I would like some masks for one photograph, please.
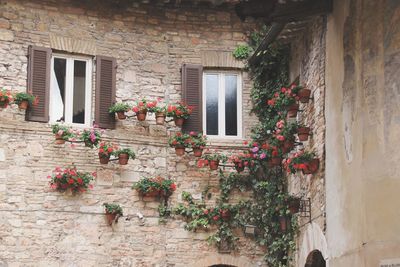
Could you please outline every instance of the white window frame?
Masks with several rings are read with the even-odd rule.
[[[206,75],[218,75],[218,79],[219,83],[218,87],[218,131],[219,135],[207,135],[211,139],[242,139],[242,77],[240,72],[236,71],[216,71],[208,70],[203,72],[203,82],[202,95],[203,123],[203,131],[206,135],[206,122],[207,117],[206,106]],[[225,76],[228,75],[237,75],[237,136],[227,136],[225,132]]]
[[[92,123],[91,115],[92,111],[92,79],[93,59],[90,57],[62,54],[53,53],[51,60],[51,71],[54,71],[54,59],[57,58],[66,59],[65,101],[64,103],[65,109],[65,119],[64,123],[75,127],[91,127]],[[85,90],[86,88],[85,97],[85,124],[73,123],[73,87],[74,65],[74,60],[85,61],[86,63],[86,69]],[[51,113],[50,115],[50,122],[55,124],[57,118],[53,118]],[[50,90],[50,102],[52,98],[51,94],[52,90]],[[54,82],[52,81],[52,79],[50,85]],[[51,74],[51,79],[53,78]]]

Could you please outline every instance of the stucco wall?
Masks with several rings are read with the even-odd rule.
[[[79,144],[73,148],[68,145],[55,145],[49,125],[24,121],[24,113],[14,108],[0,109],[0,266],[193,266],[202,258],[207,258],[206,265],[237,262],[238,266],[262,266],[262,250],[244,238],[240,242],[240,252],[217,257],[216,249],[207,245],[205,239],[210,233],[189,233],[183,229],[184,221],[170,220],[165,224],[158,224],[158,202],[151,199],[142,199],[130,188],[133,182],[144,176],[159,174],[177,180],[178,188],[171,198],[172,204],[178,203],[182,190],[192,192],[197,199],[207,184],[216,185],[218,181],[217,173],[197,169],[193,156],[176,157],[172,148],[167,147],[167,134],[178,129],[172,126],[156,126],[152,117],[142,124],[132,120],[118,122],[116,131],[107,130],[104,135],[107,139],[135,150],[138,158],[123,167],[112,163],[105,167],[98,164],[97,151],[88,149]],[[128,8],[113,8],[94,1],[87,5],[73,4],[68,1],[13,1],[0,1],[0,87],[20,91],[26,91],[27,46],[31,44],[93,55],[97,54],[117,57],[117,99],[124,100],[146,96],[150,98],[159,96],[174,101],[181,99],[181,81],[180,68],[183,63],[202,63],[207,65],[238,68],[242,65],[228,57],[236,45],[246,41],[246,33],[255,28],[254,22],[242,23],[232,10],[222,9],[205,9],[199,12],[198,8],[177,9],[173,7],[168,9],[136,4]],[[65,166],[72,163],[84,171],[98,171],[98,176],[93,190],[80,196],[73,196],[50,191],[47,176],[57,166]],[[118,202],[123,206],[125,216],[112,228],[105,224],[102,202]],[[246,134],[256,119],[249,115],[250,105],[249,89],[251,84],[243,71],[243,114],[244,130]],[[214,142],[215,146],[222,145],[229,149],[242,142]],[[137,212],[145,215],[143,220],[138,219]],[[214,61],[209,55],[221,55]],[[216,193],[218,188],[212,187],[211,192]]]
[[[399,258],[400,244],[398,197],[400,186],[400,171],[398,162],[400,158],[398,151],[400,126],[399,119],[400,111],[398,103],[400,92],[399,46],[400,30],[399,26],[400,6],[399,1],[375,1],[371,0],[359,1],[335,1],[333,14],[328,17],[326,80],[327,87],[326,104],[326,173],[327,207],[327,236],[329,255],[329,266],[378,266],[382,259]]]

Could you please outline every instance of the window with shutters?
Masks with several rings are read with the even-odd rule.
[[[92,81],[92,59],[88,57],[82,57],[57,54],[53,54],[51,62],[50,87],[49,115],[51,123],[64,121],[65,123],[84,126],[86,127],[90,126],[92,120],[91,115]]]
[[[241,78],[240,74],[235,72],[223,72],[205,71],[203,74],[203,130],[209,137],[228,138],[242,138],[242,113]]]

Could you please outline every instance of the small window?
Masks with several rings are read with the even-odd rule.
[[[50,96],[50,107],[49,111],[50,121],[51,123],[64,121],[65,123],[86,126],[90,126],[91,122],[91,107],[92,85],[92,59],[90,58],[70,56],[53,54],[52,58],[51,71]]]
[[[241,78],[239,73],[229,72],[214,72],[208,71],[203,73],[203,130],[209,137],[230,138],[241,138],[242,134],[241,118],[242,114],[241,105]]]

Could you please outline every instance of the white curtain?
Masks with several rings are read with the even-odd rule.
[[[51,72],[52,78],[51,76],[50,97],[50,121],[54,122],[59,120],[63,117],[64,113],[64,104],[62,99],[60,90],[57,79],[56,77],[54,67]]]

